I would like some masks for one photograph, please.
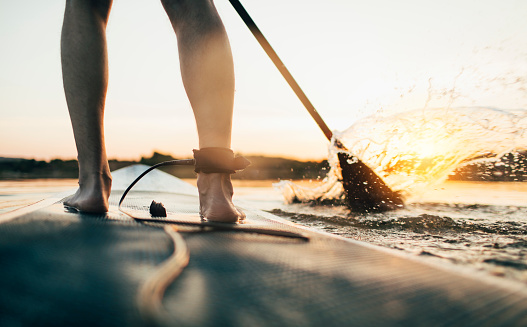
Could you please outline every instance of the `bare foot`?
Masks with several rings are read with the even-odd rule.
[[[109,172],[107,173],[98,173],[79,178],[79,188],[75,194],[65,199],[64,204],[65,206],[72,207],[82,212],[93,213],[104,213],[108,211],[109,207],[108,199],[110,194],[112,180]]]
[[[245,218],[245,214],[242,212],[236,209],[232,201],[233,192],[233,188],[230,176],[228,173],[198,173],[197,184],[199,192],[200,204],[200,215],[210,221],[217,222],[234,223]]]

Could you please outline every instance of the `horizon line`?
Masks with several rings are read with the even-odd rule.
[[[303,162],[316,161],[322,161],[329,159],[326,157],[320,157],[318,158],[314,157],[310,158],[306,157],[286,156],[278,154],[273,154],[251,153],[250,154],[239,152],[233,152],[237,155],[240,155],[248,157],[256,157],[275,158],[282,159],[299,161]],[[0,159],[13,159],[32,160],[49,162],[53,160],[63,160],[61,161],[77,160],[77,157],[65,157],[61,156],[51,157],[32,157],[13,155],[0,155]],[[156,153],[167,156],[172,156],[173,158],[184,159],[191,159],[191,156],[178,156],[171,153],[163,153],[153,150],[150,155],[146,155],[142,154],[137,157],[133,158],[127,157],[118,157],[108,158],[108,161],[126,161],[139,162],[143,158],[150,158]]]

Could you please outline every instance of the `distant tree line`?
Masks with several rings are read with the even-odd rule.
[[[328,160],[318,161],[302,161],[276,157],[254,156],[245,156],[251,161],[251,165],[246,169],[233,175],[233,179],[259,180],[272,179],[311,179],[316,180],[324,178],[329,170]],[[499,160],[491,162],[489,161],[469,164],[459,168],[450,175],[450,180],[485,181],[527,181],[527,152],[511,153],[504,156]],[[33,159],[5,158],[0,158],[0,179],[47,178],[78,178],[78,165],[77,160],[68,160],[54,159],[50,161],[38,161]],[[138,163],[150,166],[165,161],[179,159],[169,155],[154,152],[151,157],[143,157],[138,161],[131,161],[109,160],[110,170],[114,170]],[[192,178],[196,176],[193,166],[168,166],[160,169],[179,178]]]
[[[48,162],[44,161],[39,161],[32,159],[8,158],[0,158],[0,178],[5,179],[41,178],[78,178],[78,165],[77,160],[68,160],[54,159]]]
[[[261,180],[268,179],[321,179],[325,177],[329,167],[327,160],[319,161],[301,161],[282,158],[259,156],[246,156],[247,159],[251,161],[251,165],[245,170],[232,175],[233,179]],[[78,165],[77,160],[68,160],[54,159],[50,161],[39,161],[32,159],[10,158],[0,158],[0,179],[46,178],[78,178]],[[151,166],[164,161],[179,159],[169,155],[154,152],[151,157],[143,157],[138,161],[131,161],[109,160],[110,167],[111,171],[135,164],[143,164]],[[196,174],[193,166],[169,166],[160,168],[160,169],[179,178],[194,178]]]
[[[451,180],[485,181],[527,181],[527,152],[515,152],[513,153],[509,153],[503,156],[499,160],[493,161],[482,161],[466,165],[457,169],[449,178]]]

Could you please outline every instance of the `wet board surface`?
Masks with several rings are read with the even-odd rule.
[[[339,238],[298,227],[272,215],[241,205],[247,216],[246,223],[235,227],[234,231],[179,225],[178,230],[190,253],[189,264],[175,280],[170,282],[160,304],[163,309],[159,317],[146,317],[138,297],[144,284],[155,275],[174,252],[174,240],[164,228],[167,224],[137,222],[116,209],[122,187],[133,179],[143,167],[138,166],[116,172],[110,212],[102,216],[67,212],[60,201],[36,210],[22,210],[18,213],[0,215],[0,326],[61,325],[124,326],[167,325],[176,326],[502,326],[527,326],[527,294],[524,289],[435,267],[360,243]],[[148,208],[152,199],[165,204],[169,220],[200,221],[197,213],[199,204],[195,188],[158,171],[131,192],[123,204],[124,210],[149,219]],[[310,240],[257,233],[242,229],[288,232],[305,236]]]

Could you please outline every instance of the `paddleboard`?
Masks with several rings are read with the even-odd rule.
[[[137,165],[114,172],[114,188],[111,195],[109,212],[103,216],[66,211],[60,198],[0,216],[0,326],[69,325],[114,326],[441,326],[527,326],[527,293],[524,288],[431,265],[377,247],[304,228],[242,203],[235,203],[248,215],[243,224],[212,224],[201,220],[198,215],[199,201],[196,188],[158,170],[144,177],[128,195],[119,211],[117,205],[123,191],[146,166]],[[152,217],[148,211],[152,200],[164,203],[168,217]]]

